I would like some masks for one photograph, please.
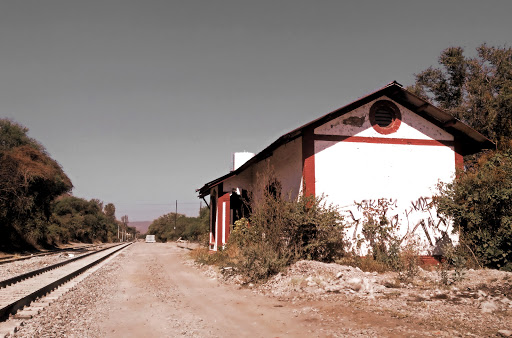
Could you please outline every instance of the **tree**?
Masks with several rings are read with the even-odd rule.
[[[431,67],[416,75],[416,83],[408,89],[429,100],[480,132],[498,144],[499,149],[509,147],[512,139],[512,48],[498,47],[491,47],[484,44],[477,48],[477,57],[465,57],[463,47],[451,47],[444,50],[439,58],[440,68]]]
[[[226,249],[228,257],[233,257],[232,261],[227,264],[232,265],[250,281],[255,281],[268,278],[297,261],[302,259],[332,262],[345,256],[347,245],[344,232],[346,224],[337,206],[325,204],[324,196],[318,197],[302,194],[296,199],[282,191],[282,185],[276,176],[273,168],[268,167],[262,172],[256,174],[256,181],[249,194],[251,213],[248,218],[243,218],[235,222],[229,237]]]
[[[8,119],[0,119],[0,151],[10,150],[17,147],[28,145],[33,148],[37,150],[44,150],[43,146],[33,139],[27,136],[28,128]]]
[[[465,57],[462,47],[451,47],[444,50],[439,58],[440,69],[431,67],[416,75],[416,83],[409,89],[445,110],[497,143],[498,151],[484,154],[456,178],[454,182],[441,185],[439,194],[436,198],[439,212],[452,218],[454,222],[454,231],[459,233],[462,246],[470,249],[471,254],[488,267],[512,269],[512,102],[512,49],[503,47],[491,47],[484,44],[477,48],[477,55],[473,57]]]
[[[104,208],[104,212],[107,218],[112,221],[115,221],[115,208],[114,204],[110,203],[108,203]]]
[[[436,199],[439,212],[452,218],[456,226],[454,227],[460,235],[460,242],[474,254],[483,265],[494,268],[499,268],[512,271],[512,148],[503,151],[486,154],[479,159],[476,165],[461,175],[452,183],[441,185],[439,195]]]
[[[66,242],[71,240],[84,242],[101,241],[105,242],[110,241],[114,241],[117,237],[117,221],[106,216],[100,207],[103,203],[96,199],[87,200],[72,196],[62,196],[53,203],[52,214],[52,222],[50,230],[51,238],[53,242],[58,243]]]
[[[51,215],[51,202],[58,196],[71,190],[73,185],[58,163],[49,156],[43,146],[26,135],[28,129],[7,119],[0,119],[0,228],[3,234],[0,240],[0,247],[6,247],[11,246],[15,243],[22,245],[24,241],[34,245],[44,240],[45,234],[45,228]]]
[[[153,221],[148,230],[147,234],[151,234],[155,235],[158,241],[164,242],[180,238],[188,240],[199,240],[203,237],[207,236],[209,232],[209,208],[206,207],[201,208],[199,217],[188,217],[182,214],[177,214],[173,212],[163,215]]]

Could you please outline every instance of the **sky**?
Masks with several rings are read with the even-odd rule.
[[[414,74],[435,65],[442,50],[451,46],[462,46],[470,56],[482,42],[492,46],[512,47],[512,1],[404,1],[337,1],[268,0],[248,1],[182,0],[0,0],[0,118],[9,118],[27,127],[29,136],[38,140],[72,180],[74,196],[115,204],[117,218],[127,214],[130,221],[150,221],[175,210],[178,200],[178,212],[196,217],[201,203],[195,190],[230,171],[232,153],[245,151],[257,153],[287,132],[378,89],[395,80],[406,86],[414,83]]]

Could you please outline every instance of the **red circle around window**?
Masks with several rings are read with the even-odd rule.
[[[381,100],[376,102],[371,106],[370,111],[369,119],[372,126],[378,133],[387,135],[395,132],[399,129],[401,122],[401,114],[399,109],[393,102],[386,100]]]

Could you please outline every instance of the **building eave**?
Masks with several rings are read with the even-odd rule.
[[[236,170],[207,183],[202,187],[196,190],[201,198],[209,195],[211,188],[223,182],[228,179],[241,173],[255,163],[259,162],[272,155],[273,151],[282,145],[292,141],[303,134],[306,129],[315,128],[333,119],[343,115],[353,110],[382,96],[386,96],[429,121],[444,130],[460,138],[462,142],[460,150],[463,155],[473,154],[485,149],[495,149],[495,144],[477,131],[462,122],[446,112],[436,107],[427,101],[408,91],[401,85],[394,81],[385,86],[340,108],[318,118],[283,135]]]

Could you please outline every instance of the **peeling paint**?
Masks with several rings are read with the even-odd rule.
[[[343,120],[343,124],[348,125],[359,127],[362,127],[365,121],[365,116],[358,117],[356,116],[352,116]]]

